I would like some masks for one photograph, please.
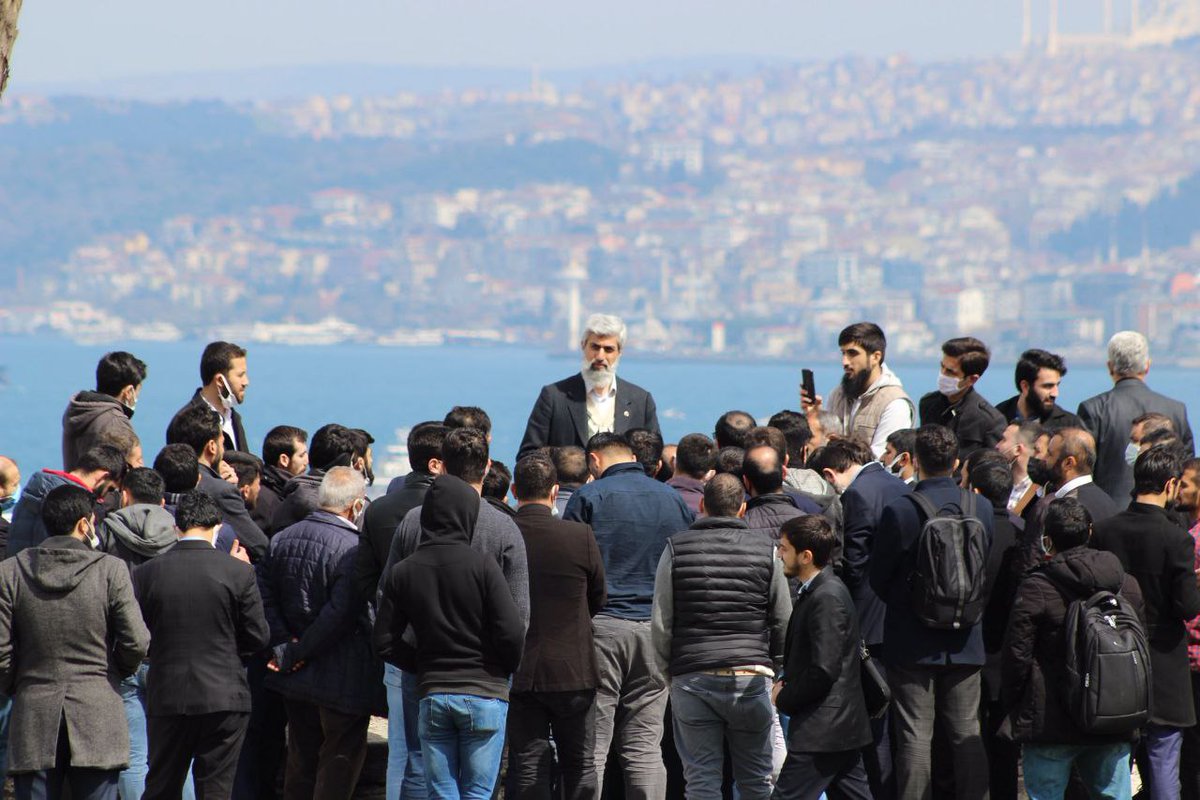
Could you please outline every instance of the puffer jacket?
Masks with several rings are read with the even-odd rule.
[[[271,629],[271,643],[281,672],[268,674],[265,685],[287,697],[352,714],[385,714],[386,704],[382,686],[382,661],[372,652],[373,610],[355,588],[354,570],[359,534],[344,518],[319,509],[300,522],[278,533],[271,541],[267,559],[259,565],[259,584],[264,604],[264,612]]]
[[[13,510],[6,551],[6,556],[11,557],[30,547],[40,545],[47,537],[47,532],[41,517],[42,505],[47,494],[53,489],[63,485],[72,484],[87,488],[82,482],[65,472],[47,469],[34,474],[29,480],[22,490],[20,498]]]
[[[62,443],[63,469],[70,470],[76,467],[79,459],[92,447],[99,443],[102,438],[111,431],[124,429],[132,432],[131,418],[133,413],[115,398],[106,394],[90,391],[81,391],[72,397],[64,412],[62,420]]]
[[[1130,740],[1130,736],[1099,736],[1084,734],[1074,723],[1066,703],[1066,646],[1065,623],[1069,602],[1077,598],[1085,599],[1101,589],[1116,592],[1131,603],[1145,624],[1142,594],[1136,579],[1125,573],[1115,554],[1080,546],[1056,555],[1042,567],[1032,572],[1021,584],[1010,614],[1001,657],[1001,697],[1007,716],[1000,733],[1014,741],[1044,744],[1075,745],[1104,744]]]

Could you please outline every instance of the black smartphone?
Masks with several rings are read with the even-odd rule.
[[[811,400],[815,400],[816,396],[815,391],[815,385],[813,371],[810,369],[802,369],[802,382],[801,387],[804,394]]]

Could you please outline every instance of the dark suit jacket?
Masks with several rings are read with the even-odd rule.
[[[940,424],[950,429],[958,439],[960,460],[964,460],[975,450],[994,447],[1002,437],[1007,423],[1003,415],[998,411],[972,387],[956,405],[951,405],[948,399],[939,392],[931,392],[921,398],[919,406],[921,424]]]
[[[1133,420],[1144,413],[1159,412],[1170,418],[1181,440],[1189,452],[1193,451],[1194,443],[1184,404],[1153,391],[1141,379],[1127,377],[1117,382],[1113,389],[1084,401],[1079,406],[1078,413],[1083,425],[1096,439],[1097,459],[1094,471],[1095,482],[1122,508],[1130,502],[1133,486],[1133,473],[1124,456]]]
[[[911,606],[908,578],[915,568],[915,546],[925,519],[913,501],[906,495],[891,502],[883,511],[870,562],[870,584],[887,607],[882,656],[887,663],[910,667],[953,664],[982,666],[985,661],[981,623],[961,630],[941,630],[928,627],[919,620]],[[936,508],[961,504],[961,490],[951,477],[940,477],[921,480],[913,490],[925,493]],[[991,504],[976,494],[976,507],[990,543],[994,532],[994,520]]]
[[[587,446],[587,431],[586,386],[580,373],[557,382],[544,386],[531,412],[525,433],[516,460],[543,446]],[[653,398],[646,390],[626,380],[618,378],[614,415],[614,431],[620,434],[635,428],[645,428],[656,432],[660,430]]]
[[[841,497],[845,528],[843,562],[838,574],[852,594],[863,639],[872,647],[882,643],[886,607],[870,586],[868,572],[875,537],[884,508],[895,499],[910,492],[912,488],[875,461],[864,466]]]
[[[792,612],[785,644],[784,684],[777,696],[776,707],[790,717],[788,749],[797,752],[837,752],[864,747],[872,741],[869,718],[862,691],[860,665],[860,634],[849,589],[827,568],[813,578],[807,590],[802,590]]]
[[[269,543],[267,537],[251,518],[243,497],[236,486],[222,479],[217,472],[205,464],[200,463],[200,482],[197,488],[209,495],[218,503],[223,523],[231,528],[242,546],[246,548],[252,560],[256,562],[265,557]]]
[[[1153,722],[1166,726],[1189,727],[1196,723],[1189,668],[1185,622],[1200,614],[1200,594],[1193,569],[1195,544],[1188,532],[1172,523],[1164,510],[1150,504],[1134,503],[1127,510],[1094,525],[1091,546],[1114,553],[1120,560],[1126,572],[1136,578],[1144,598],[1153,682]]]
[[[247,453],[251,453],[244,428],[241,414],[234,408],[231,412],[231,421],[235,436],[232,441],[227,433],[224,436],[226,450],[235,450]],[[207,406],[207,402],[201,397],[202,387],[197,389],[188,405],[203,404]]]
[[[520,667],[513,677],[512,691],[574,691],[595,688],[598,679],[591,618],[602,609],[607,599],[605,569],[591,527],[587,524],[556,519],[547,506],[528,504],[516,510],[515,520],[524,540],[529,572],[530,618]]]
[[[135,594],[151,636],[146,711],[151,716],[185,715],[250,711],[250,695],[242,660],[267,647],[269,632],[253,568],[201,541],[180,541],[171,550],[140,565],[132,573]]]

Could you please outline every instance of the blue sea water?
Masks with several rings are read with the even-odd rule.
[[[257,451],[266,432],[276,424],[297,425],[311,432],[330,421],[369,430],[376,438],[377,468],[385,459],[384,448],[395,442],[397,430],[426,419],[440,419],[452,405],[476,405],[486,409],[494,422],[492,456],[511,465],[533,403],[541,386],[569,375],[580,367],[576,358],[549,355],[541,349],[509,347],[470,347],[394,348],[354,345],[300,347],[253,345],[248,358],[250,385],[242,411],[250,440]],[[0,338],[0,363],[7,371],[7,386],[0,389],[0,453],[16,459],[26,479],[41,467],[61,467],[61,415],[71,394],[94,387],[94,364],[105,351],[127,349],[146,361],[150,372],[133,421],[149,463],[163,444],[168,420],[191,396],[199,382],[198,365],[203,342],[148,343],[132,342],[86,347],[66,341],[29,338]],[[744,363],[696,360],[666,361],[639,357],[636,349],[629,349],[620,363],[619,375],[653,392],[665,438],[669,443],[690,432],[711,433],[716,418],[726,410],[740,408],[762,419],[783,408],[796,408],[800,366],[815,369],[818,392],[825,394],[841,376],[836,348],[825,363]],[[1200,413],[1200,371],[1154,367],[1148,381],[1157,390],[1187,402],[1192,420]],[[1103,368],[1072,368],[1064,382],[1060,403],[1072,411],[1081,400],[1112,387]],[[994,403],[1013,395],[1011,363],[995,363],[979,384],[980,391]],[[935,386],[937,362],[926,365],[892,365],[915,398]]]

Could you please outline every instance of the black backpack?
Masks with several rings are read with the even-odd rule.
[[[908,579],[911,605],[921,622],[934,629],[959,630],[972,626],[980,620],[986,601],[984,594],[986,564],[989,545],[986,530],[977,515],[977,494],[963,490],[957,513],[954,503],[939,509],[922,493],[914,492],[907,495],[915,502],[925,519],[916,543],[914,568]]]
[[[1105,590],[1098,591],[1086,598],[1075,596],[1047,575],[1042,573],[1069,602],[1065,619],[1066,670],[1065,700],[1073,721],[1082,732],[1098,735],[1119,735],[1128,734],[1145,725],[1151,717],[1152,684],[1148,642],[1141,622],[1131,604],[1121,595]]]

